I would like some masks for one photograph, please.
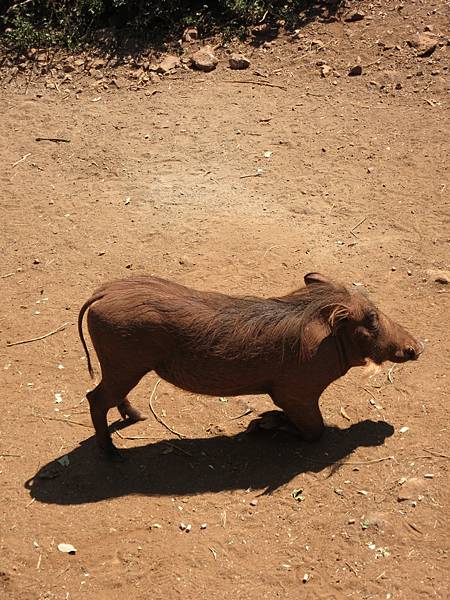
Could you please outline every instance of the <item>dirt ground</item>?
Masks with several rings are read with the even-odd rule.
[[[252,62],[249,71],[230,71],[222,48],[217,69],[208,74],[183,70],[138,84],[125,70],[98,78],[74,73],[66,80],[20,75],[2,78],[1,208],[2,238],[0,349],[2,380],[0,440],[0,597],[11,600],[228,598],[383,599],[449,598],[449,343],[450,309],[448,285],[437,282],[435,272],[450,270],[449,183],[449,9],[446,2],[360,2],[366,16],[358,22],[309,23],[296,39],[283,34],[268,45],[243,47]],[[419,362],[385,366],[377,373],[357,368],[326,391],[320,404],[329,427],[320,443],[308,444],[285,433],[245,433],[252,420],[273,407],[268,397],[210,398],[191,395],[162,382],[153,401],[155,412],[178,436],[153,419],[117,430],[113,437],[126,456],[124,464],[109,464],[97,453],[84,393],[92,386],[75,326],[79,308],[99,282],[133,274],[155,274],[200,288],[242,294],[276,295],[302,285],[304,273],[314,270],[326,273],[351,286],[362,282],[376,303],[427,344]],[[145,411],[157,377],[149,375],[132,394],[135,405]],[[437,39],[437,47],[426,57],[407,42],[426,30]],[[11,347],[6,344],[42,335],[66,325],[47,338]],[[60,542],[76,546],[75,556],[58,551]],[[348,76],[349,69],[359,62],[363,75]],[[70,142],[36,141],[37,137],[66,138]],[[333,72],[320,75],[325,63]]]

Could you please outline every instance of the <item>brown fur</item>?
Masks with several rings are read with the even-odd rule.
[[[307,274],[305,278],[306,286],[284,296],[265,299],[254,297],[234,297],[212,292],[202,292],[156,277],[137,277],[104,284],[81,308],[78,325],[81,340],[87,355],[89,372],[94,375],[82,328],[83,314],[88,311],[88,327],[102,370],[102,381],[88,396],[93,421],[100,446],[113,455],[115,451],[107,430],[106,413],[113,406],[118,406],[120,414],[135,419],[144,418],[127,400],[126,395],[148,371],[154,370],[163,378],[179,387],[198,393],[216,395],[270,394],[274,402],[284,410],[306,439],[316,439],[324,428],[318,404],[320,394],[333,381],[344,374],[353,366],[362,365],[369,359],[379,364],[385,360],[402,361],[417,358],[423,347],[401,327],[386,317],[362,294],[350,291],[318,274]]]

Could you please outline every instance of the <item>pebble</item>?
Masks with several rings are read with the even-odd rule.
[[[448,285],[450,282],[450,271],[438,270],[428,270],[426,274],[432,278],[433,278],[434,282],[439,283],[443,285]]]
[[[365,516],[362,521],[361,525],[363,529],[375,529],[379,531],[383,531],[386,527],[386,522],[385,515],[381,513],[373,512],[375,513],[370,513]]]
[[[347,16],[343,19],[347,22],[356,22],[364,19],[365,18],[365,14],[363,11],[359,10],[355,10],[347,14]]]
[[[321,76],[325,78],[326,77],[332,74],[332,68],[328,65],[324,64],[326,65],[322,65],[321,68],[320,73],[321,71]]]
[[[210,46],[206,46],[200,50],[194,53],[191,57],[191,63],[193,68],[206,72],[211,71],[215,69],[218,63],[218,59],[214,54]]]
[[[427,486],[425,479],[419,478],[412,478],[405,481],[401,487],[397,498],[399,502],[407,500],[417,500],[421,499],[424,494],[426,490]]]
[[[235,53],[230,56],[229,61],[229,65],[231,69],[236,70],[242,70],[247,69],[250,65],[250,60],[242,54],[238,53]]]
[[[174,55],[167,55],[161,62],[156,69],[157,73],[166,74],[181,66],[181,63],[179,57]]]
[[[437,46],[438,41],[437,37],[433,34],[429,32],[419,33],[413,38],[407,41],[409,45],[417,50],[417,55],[424,58],[430,56],[435,50]]]
[[[196,27],[187,27],[183,33],[182,38],[183,41],[188,43],[198,39],[198,31]]]
[[[362,66],[363,65],[357,64],[354,66],[348,71],[348,75],[351,76],[358,76],[362,75],[363,71]]]

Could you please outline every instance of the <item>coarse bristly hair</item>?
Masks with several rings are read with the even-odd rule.
[[[296,290],[285,296],[264,299],[255,297],[225,297],[222,304],[213,308],[204,306],[204,310],[188,311],[175,309],[173,316],[178,324],[183,323],[183,336],[195,350],[224,359],[243,361],[257,357],[283,356],[287,352],[296,353],[299,360],[305,360],[313,354],[319,343],[337,327],[340,320],[349,314],[351,302],[351,295],[347,288],[322,284],[315,284]],[[310,328],[313,321],[321,327]],[[317,334],[318,328],[323,332],[319,340]]]

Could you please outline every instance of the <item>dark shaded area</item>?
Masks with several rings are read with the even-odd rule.
[[[105,52],[125,50],[137,53],[145,48],[163,50],[166,44],[176,41],[187,26],[197,27],[200,38],[218,34],[226,38],[236,35],[243,37],[253,36],[254,43],[261,43],[277,36],[281,27],[289,30],[303,25],[316,18],[333,19],[343,0],[239,0],[212,0],[207,3],[196,0],[62,0],[58,2],[51,0],[36,0],[29,2],[14,0],[0,0],[0,30],[3,43],[12,49],[25,50],[32,48],[65,47],[73,49],[83,44],[94,46]]]
[[[329,426],[320,442],[309,444],[290,434],[262,432],[194,439],[177,439],[163,440],[143,446],[123,450],[124,462],[113,463],[101,458],[92,436],[68,454],[69,465],[64,467],[55,460],[42,467],[24,486],[30,490],[31,497],[45,503],[68,505],[94,502],[134,494],[153,496],[180,496],[249,488],[270,492],[287,483],[299,474],[306,472],[320,472],[329,467],[337,467],[359,447],[381,446],[394,432],[394,428],[386,422],[366,420],[344,429]]]

